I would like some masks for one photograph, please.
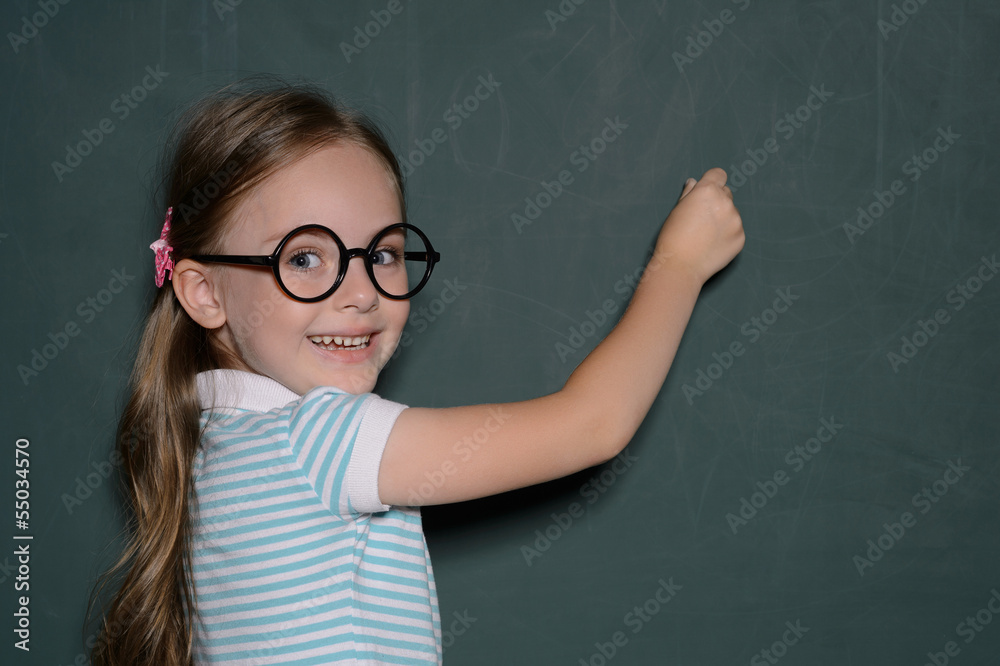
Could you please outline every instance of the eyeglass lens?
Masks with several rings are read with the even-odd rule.
[[[279,271],[283,284],[291,293],[300,298],[316,298],[327,292],[336,282],[342,259],[340,246],[330,234],[318,229],[305,229],[292,236],[284,245],[278,258]],[[371,255],[372,272],[378,286],[391,296],[404,296],[423,279],[427,268],[426,253],[427,248],[419,234],[405,232],[405,228],[392,228],[382,233],[375,243]]]

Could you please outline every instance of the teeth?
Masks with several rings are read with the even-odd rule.
[[[364,348],[369,342],[371,333],[366,335],[350,337],[342,336],[308,336],[313,343],[329,346],[331,341],[335,347],[350,349]]]

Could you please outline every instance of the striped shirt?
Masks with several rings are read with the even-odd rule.
[[[379,464],[391,428],[404,406],[370,394],[354,395],[332,387],[318,387],[301,396],[265,376],[235,370],[215,370],[197,375],[203,434],[193,467],[194,488],[191,498],[192,585],[199,618],[191,622],[195,643],[195,664],[441,664],[442,656],[440,617],[432,569],[418,508],[384,506],[379,500],[377,484]]]

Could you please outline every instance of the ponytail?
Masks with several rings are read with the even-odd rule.
[[[95,666],[154,664],[166,666],[192,664],[192,638],[185,611],[197,612],[190,594],[189,511],[192,460],[198,448],[200,411],[195,386],[196,373],[204,369],[197,359],[214,356],[204,329],[190,319],[168,287],[158,294],[141,340],[131,383],[131,394],[119,425],[117,444],[126,478],[131,540],[107,578],[124,573],[124,579],[100,628],[100,636],[91,656]],[[215,367],[227,367],[226,359],[216,359]]]

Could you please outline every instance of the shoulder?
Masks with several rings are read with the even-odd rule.
[[[348,393],[336,387],[316,387],[303,395],[293,403],[287,406],[290,411],[290,416],[294,420],[336,415],[348,420],[362,422],[366,424],[386,422],[390,425],[407,406],[381,397],[373,393],[357,394]]]

